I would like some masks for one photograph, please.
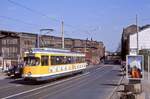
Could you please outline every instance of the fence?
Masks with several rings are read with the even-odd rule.
[[[142,50],[139,52],[141,53],[139,54],[144,56],[144,69],[147,73],[148,72],[147,78],[143,78],[146,79],[150,79],[150,74],[149,76],[150,72],[150,50]]]

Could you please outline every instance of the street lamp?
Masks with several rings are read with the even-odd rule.
[[[37,48],[40,48],[40,36],[43,31],[47,31],[46,34],[52,31],[54,31],[54,29],[40,29],[40,34],[36,35],[38,36],[37,39]]]

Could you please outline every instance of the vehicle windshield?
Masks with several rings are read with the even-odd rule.
[[[37,57],[24,57],[25,66],[38,66],[40,63],[40,59]]]

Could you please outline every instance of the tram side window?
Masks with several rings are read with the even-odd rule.
[[[41,65],[44,66],[48,66],[49,64],[49,60],[48,62],[49,58],[48,56],[41,56]]]
[[[81,63],[79,61],[79,57],[76,57],[76,63]]]
[[[61,63],[61,60],[59,56],[51,56],[51,65],[57,65]]]
[[[71,63],[76,63],[76,57],[71,57]]]
[[[71,61],[71,57],[69,56],[67,56],[67,64],[73,63]]]
[[[55,65],[64,64],[68,64],[72,63],[72,58],[69,56],[51,56],[51,65]]]

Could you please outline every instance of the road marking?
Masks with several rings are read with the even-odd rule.
[[[50,89],[45,89],[43,90],[42,90],[36,93],[29,95],[27,95],[21,98],[27,98],[41,93]],[[61,89],[54,92],[53,93],[53,94],[61,91],[62,90],[69,89],[74,86],[68,86],[70,87],[66,86],[68,87],[62,88]],[[50,96],[48,95],[41,97],[38,99],[43,99],[45,97]],[[84,74],[81,76],[86,75],[87,75],[91,72],[88,72]],[[78,77],[76,80],[79,79]],[[58,86],[57,85],[57,87],[58,87]],[[52,92],[51,93],[52,95]]]
[[[87,72],[87,73],[82,74],[82,76],[85,75],[87,75],[91,72]]]
[[[60,83],[68,81],[75,78],[80,78],[80,77],[88,75],[90,72],[87,72],[87,73],[77,76],[70,78],[69,78],[65,80],[60,81],[50,84],[36,88],[35,88],[31,90],[29,90],[15,94],[2,98],[2,99],[6,99],[10,98],[24,94],[35,91],[41,89],[52,86],[57,84],[61,84]]]
[[[104,68],[104,66],[102,67],[100,67],[95,70],[98,70]]]
[[[40,87],[30,90],[29,90],[15,94],[2,98],[2,99],[6,99],[10,98],[24,94],[35,91],[41,89],[52,86],[57,84],[61,84],[60,83],[68,81],[75,78],[79,78],[83,76],[85,76],[91,73],[89,72],[87,72],[81,75],[70,78],[66,79],[67,80],[58,81],[58,82],[47,85]],[[104,68],[106,66],[102,66],[102,67],[96,69],[98,70]],[[18,84],[18,86],[19,86],[19,85]]]
[[[62,88],[59,90],[52,93],[55,94],[56,94],[60,92],[62,93],[66,93],[66,92],[71,90],[66,90],[72,88],[76,85],[72,85],[70,86],[68,88],[68,86],[64,88]],[[76,84],[79,86],[75,86],[77,87],[75,88],[83,86],[89,83],[89,80],[88,82],[84,80],[85,81],[80,81],[80,83]],[[99,76],[97,76],[94,80],[98,79],[102,77],[106,74],[112,71],[112,70],[104,72],[103,73],[103,74]],[[46,95],[41,97],[38,99],[43,99],[50,96],[51,95],[53,94],[48,94]],[[91,80],[90,82],[92,82]],[[84,82],[84,83],[83,84],[83,82]],[[66,91],[63,91],[64,90]]]
[[[24,86],[20,84],[19,84],[14,86],[17,86],[15,87]]]

